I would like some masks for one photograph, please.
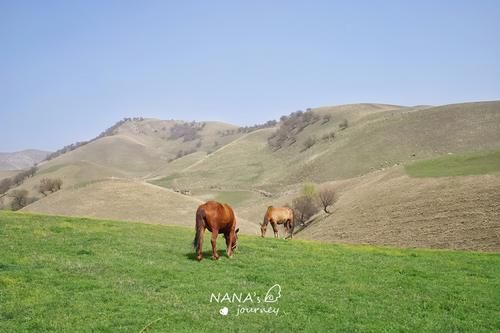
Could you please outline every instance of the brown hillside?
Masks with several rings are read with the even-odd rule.
[[[142,182],[120,179],[97,181],[87,185],[59,191],[44,198],[24,208],[23,211],[60,215],[79,216],[128,221],[138,221],[147,223],[180,225],[194,228],[194,218],[196,210],[201,201],[193,197],[182,195],[166,189]],[[247,233],[255,228],[243,219],[238,219],[240,230]]]
[[[500,251],[500,174],[473,176],[430,178],[412,178],[406,175],[400,166],[384,171],[378,171],[358,178],[333,183],[339,190],[340,196],[330,216],[319,218],[296,236],[300,238],[346,243],[356,243],[413,247],[461,249],[492,251]]]

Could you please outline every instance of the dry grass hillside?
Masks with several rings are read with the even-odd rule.
[[[203,202],[193,197],[184,195],[156,186],[138,181],[116,179],[99,181],[68,189],[62,190],[44,198],[24,208],[22,211],[43,213],[55,215],[61,215],[90,217],[128,221],[140,221],[148,223],[177,225],[193,227],[196,209]],[[248,233],[256,227],[239,218],[239,226],[242,232]]]
[[[64,189],[40,200],[26,207],[26,211],[184,225],[193,226],[195,208],[199,202],[211,199],[231,203],[239,216],[242,232],[256,234],[267,206],[288,204],[298,195],[304,182],[333,183],[340,196],[332,215],[320,217],[297,235],[303,238],[337,242],[382,244],[386,245],[487,250],[499,250],[499,175],[495,173],[473,176],[429,178],[413,178],[406,175],[403,166],[413,162],[453,154],[500,149],[500,102],[480,102],[431,107],[427,106],[407,107],[382,104],[361,104],[316,108],[309,122],[289,125],[292,134],[277,147],[273,141],[283,122],[275,127],[258,129],[247,134],[231,125],[214,122],[199,123],[145,119],[126,121],[107,135],[41,164],[36,175],[27,179],[21,187],[29,190],[31,196],[36,195],[36,187],[42,178],[62,178]],[[190,190],[191,197],[173,193],[173,189]],[[265,196],[262,191],[269,192],[272,196]]]
[[[26,169],[41,161],[50,153],[46,151],[36,150],[26,150],[10,153],[0,153],[0,171],[19,170]]]
[[[451,152],[455,153],[500,148],[500,102],[484,102],[450,105],[439,107],[420,107],[408,108],[389,105],[365,104],[313,109],[314,112],[331,115],[329,122],[318,121],[308,126],[296,136],[296,142],[274,152],[267,143],[267,139],[275,129],[265,129],[251,133],[235,141],[180,172],[155,180],[158,185],[170,186],[174,183],[193,189],[215,186],[236,187],[245,189],[262,188],[278,190],[284,186],[307,181],[322,182],[359,176],[373,171],[416,160],[439,156]],[[312,137],[316,138],[316,143],[308,149],[304,149],[305,140]],[[349,126],[343,130],[338,129],[344,119],[348,120]],[[336,134],[333,139],[322,139],[332,132]]]
[[[446,248],[500,251],[500,173],[472,176],[421,178],[408,177],[401,167],[394,167],[387,170],[374,172],[357,178],[332,183],[339,190],[339,198],[329,216],[323,215],[297,235],[300,238],[346,243],[360,243],[406,247]]]

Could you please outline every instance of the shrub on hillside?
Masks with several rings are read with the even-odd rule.
[[[321,123],[322,125],[327,123],[331,120],[331,116],[330,114],[326,114],[322,117],[322,121]]]
[[[342,130],[344,130],[348,128],[349,124],[347,119],[344,119],[339,125],[339,129]]]
[[[26,206],[30,203],[34,201],[34,199],[28,197],[28,191],[24,189],[20,189],[22,190],[14,190],[10,193],[9,194],[10,197],[12,197],[11,205],[11,209],[15,211],[20,209]]]
[[[303,195],[309,198],[313,199],[316,194],[316,188],[314,184],[310,183],[307,183],[303,185],[302,191]]]
[[[295,220],[301,224],[305,223],[309,219],[319,211],[319,210],[313,199],[313,198],[304,195],[294,199],[292,203],[292,207],[294,211]]]
[[[41,179],[39,184],[38,187],[38,192],[46,196],[50,193],[53,193],[61,189],[63,183],[61,179],[57,178],[57,179],[44,178],[42,179]]]
[[[308,126],[314,123],[320,119],[320,116],[316,114],[309,108],[306,112],[300,111],[294,112],[287,116],[282,116],[280,119],[280,125],[276,132],[271,135],[268,139],[268,143],[272,150],[278,150],[284,147],[289,146],[296,142],[297,135],[301,132]]]
[[[7,192],[13,184],[13,180],[10,178],[6,178],[0,181],[0,194],[3,194]]]
[[[193,121],[189,123],[178,123],[170,128],[170,136],[167,138],[171,140],[176,140],[182,138],[184,142],[191,141],[198,139],[201,136],[197,133],[205,127],[205,123],[197,123]]]
[[[273,127],[277,125],[277,121],[275,120],[270,120],[265,123],[261,124],[257,124],[252,126],[248,126],[240,127],[238,129],[238,133],[249,133],[260,129]]]
[[[305,140],[303,144],[304,148],[304,151],[310,148],[316,144],[317,140],[315,136],[310,136]]]
[[[326,133],[320,138],[324,141],[333,141],[333,138],[334,140],[336,134],[334,133],[336,132],[332,131],[328,133]]]
[[[334,204],[336,199],[336,194],[334,189],[333,186],[329,185],[325,185],[320,188],[317,195],[317,199],[319,204],[322,208],[325,213],[329,214],[328,207]]]

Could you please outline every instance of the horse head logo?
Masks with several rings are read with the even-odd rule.
[[[264,302],[273,303],[278,301],[278,300],[281,296],[281,287],[279,284],[275,284],[268,290],[264,298]]]

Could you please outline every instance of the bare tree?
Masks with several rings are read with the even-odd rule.
[[[310,197],[305,196],[301,196],[293,200],[292,205],[294,212],[295,217],[298,222],[302,224],[308,220],[311,217],[318,212],[318,208],[315,203],[313,199]]]
[[[8,191],[12,185],[13,183],[12,179],[10,178],[6,178],[1,181],[0,182],[0,194],[2,194]]]
[[[32,166],[29,170],[28,168],[28,175],[31,177],[33,177],[38,170],[37,166],[36,165]]]
[[[328,214],[331,213],[326,209],[330,206],[333,205],[336,199],[336,195],[335,191],[333,187],[328,185],[320,188],[317,195],[319,204],[323,207],[323,211]]]
[[[13,198],[11,203],[11,207],[13,211],[18,210],[24,207],[28,204],[28,191],[24,189],[20,189],[22,190],[14,190],[8,195]]]

